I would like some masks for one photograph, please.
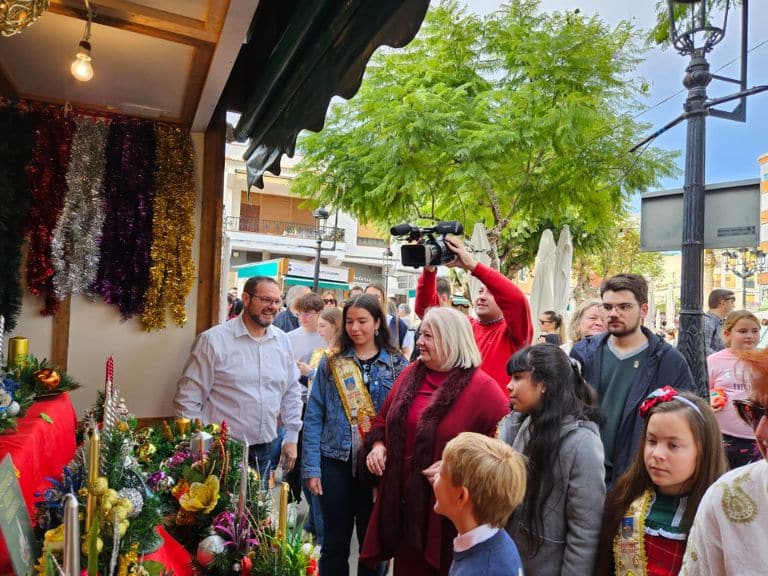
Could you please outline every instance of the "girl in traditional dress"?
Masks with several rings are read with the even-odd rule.
[[[720,426],[725,451],[731,468],[735,468],[760,459],[761,455],[756,447],[754,430],[740,418],[733,401],[748,399],[751,393],[751,370],[736,356],[740,351],[754,350],[759,342],[760,332],[760,324],[758,318],[748,310],[736,310],[727,315],[723,323],[723,337],[727,347],[707,357],[710,397],[710,402]]]
[[[640,414],[645,420],[640,446],[632,466],[616,483],[606,499],[598,556],[597,575],[676,576],[680,570],[689,530],[701,499],[707,489],[727,468],[718,425],[713,412],[706,402],[691,393],[679,393],[668,385],[653,392],[640,407]]]
[[[407,364],[406,360],[391,344],[383,311],[376,297],[363,294],[348,301],[343,310],[343,329],[338,351],[322,358],[317,369],[305,414],[302,453],[302,476],[311,494],[320,496],[323,530],[323,542],[320,561],[320,573],[329,576],[348,576],[350,543],[354,528],[361,547],[373,507],[373,487],[357,469],[362,466],[361,442],[370,431],[373,418],[390,393],[394,382]],[[374,576],[380,573],[379,567],[369,567],[359,562],[357,576]]]

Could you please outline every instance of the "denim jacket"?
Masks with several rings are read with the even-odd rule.
[[[321,456],[344,461],[350,458],[352,443],[352,432],[328,364],[328,360],[325,356],[319,364],[308,402],[304,420],[302,446],[302,479],[321,477]],[[389,354],[385,349],[381,349],[371,368],[371,374],[368,386],[370,395],[376,411],[380,409],[392,388],[393,383],[407,364],[407,360],[400,354]],[[354,351],[351,349],[341,355],[345,357],[354,357]]]

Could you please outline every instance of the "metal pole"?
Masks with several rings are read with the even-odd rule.
[[[318,294],[319,287],[319,283],[320,265],[322,249],[322,230],[318,227],[316,234],[316,259],[314,264],[313,283],[313,292]]]
[[[687,134],[683,215],[680,329],[678,348],[687,361],[692,373],[698,394],[704,398],[708,397],[708,383],[703,326],[703,299],[704,207],[706,146],[706,87],[712,79],[703,49],[695,49],[682,84],[689,90],[685,106],[687,117]]]

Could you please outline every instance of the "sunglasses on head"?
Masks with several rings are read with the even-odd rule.
[[[768,408],[758,403],[751,400],[739,400],[741,399],[732,401],[740,417],[754,430],[756,430],[761,420],[768,413]]]

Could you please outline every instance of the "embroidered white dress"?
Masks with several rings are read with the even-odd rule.
[[[747,576],[768,574],[768,463],[763,460],[727,472],[708,489],[700,504],[690,534],[680,576]]]

